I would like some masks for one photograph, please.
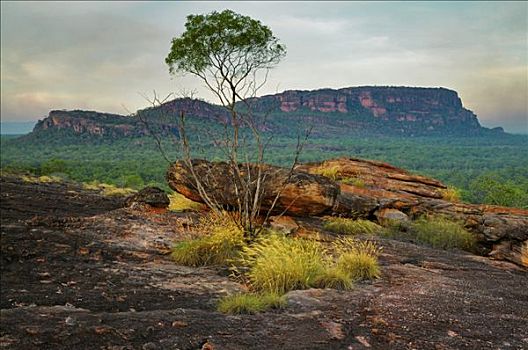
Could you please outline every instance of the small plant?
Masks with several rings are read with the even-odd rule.
[[[475,238],[472,233],[466,230],[463,225],[459,222],[448,219],[442,216],[425,216],[411,223],[410,228],[410,234],[418,241],[431,245],[432,247],[444,249],[458,248],[466,250],[471,250],[474,246],[476,242]]]
[[[281,295],[291,290],[308,288],[314,286],[316,278],[324,271],[326,263],[325,258],[325,250],[319,242],[311,240],[295,239],[289,238],[276,233],[270,233],[261,237],[251,245],[244,248],[239,263],[249,270],[245,273],[253,290],[270,292]]]
[[[337,166],[332,166],[334,167],[325,168],[327,167],[322,167],[314,170],[313,173],[327,177],[335,181],[338,179],[339,167]]]
[[[324,229],[337,233],[342,234],[353,235],[374,234],[383,230],[383,228],[377,224],[368,220],[360,219],[352,219],[333,217],[325,220]]]
[[[200,203],[195,202],[176,192],[169,195],[170,203],[168,209],[171,211],[181,212],[184,211],[198,211],[204,209],[204,205]]]
[[[261,312],[273,308],[277,309],[285,306],[286,302],[285,298],[276,294],[270,293],[256,294],[242,293],[225,297],[220,300],[217,307],[219,312],[231,314],[251,314]]]
[[[349,290],[353,288],[353,282],[351,274],[347,271],[339,267],[333,266],[327,266],[323,272],[315,278],[314,282],[314,286],[320,288],[330,288],[342,290]]]
[[[172,257],[176,263],[188,266],[200,266],[220,264],[226,264],[239,255],[240,251],[245,245],[243,230],[241,229],[229,218],[227,213],[222,213],[220,216],[212,213],[201,219],[197,229],[202,232],[207,232],[205,236],[195,239],[180,242],[175,245],[172,252]]]
[[[379,256],[381,249],[374,242],[366,241],[358,241],[348,238],[342,238],[333,243],[338,256],[336,268],[344,273],[348,274],[352,281],[353,280],[374,279],[379,277],[381,272],[377,257]]]
[[[461,191],[454,187],[450,187],[450,186],[446,189],[442,190],[442,199],[452,202],[460,202],[461,200]]]

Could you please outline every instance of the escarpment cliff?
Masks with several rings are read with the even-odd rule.
[[[314,126],[315,135],[319,136],[359,134],[370,135],[393,135],[414,136],[445,135],[472,136],[487,133],[499,134],[503,132],[502,128],[488,129],[481,126],[475,114],[464,107],[457,92],[443,88],[385,87],[366,87],[338,88],[338,90],[324,89],[312,91],[286,91],[282,93],[255,98],[248,100],[255,117],[266,116],[267,124],[260,129],[286,135],[295,123]],[[75,134],[113,138],[148,135],[150,127],[162,134],[177,134],[179,119],[182,113],[190,120],[207,125],[228,120],[228,113],[223,107],[199,100],[186,98],[172,100],[160,106],[141,110],[132,116],[76,110],[71,111],[59,110],[51,111],[48,117],[38,122],[34,129],[35,133],[54,130],[67,130]],[[240,105],[240,109],[244,110],[245,106]]]

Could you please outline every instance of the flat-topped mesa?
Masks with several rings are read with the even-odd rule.
[[[528,262],[524,250],[528,250],[528,210],[484,205],[476,205],[452,202],[444,199],[446,186],[438,180],[414,174],[386,163],[352,158],[340,158],[317,163],[302,164],[296,167],[292,176],[288,177],[288,170],[272,166],[265,166],[266,179],[263,185],[263,213],[268,209],[276,195],[280,194],[276,212],[284,212],[288,215],[304,217],[311,216],[337,215],[345,217],[361,217],[382,223],[384,219],[396,217],[413,220],[424,214],[443,215],[449,218],[463,222],[466,228],[474,233],[479,243],[482,254],[528,266]],[[219,203],[229,207],[236,206],[236,197],[231,179],[229,166],[225,163],[219,162],[212,163],[202,160],[194,160],[196,176],[201,180],[208,194]],[[181,162],[176,162],[170,166],[167,172],[167,181],[172,189],[195,201],[203,202],[197,190],[189,169]]]
[[[461,100],[455,91],[443,88],[389,87],[366,86],[337,89],[324,89],[312,91],[305,91],[293,90],[274,95],[264,96],[253,100],[256,111],[277,110],[286,113],[304,114],[309,113],[330,113],[347,114],[354,118],[360,118],[362,122],[365,117],[371,117],[374,124],[376,120],[381,121],[386,125],[392,123],[391,129],[395,128],[404,133],[428,133],[440,130],[451,133],[472,134],[476,133],[482,129],[475,114],[463,107]]]

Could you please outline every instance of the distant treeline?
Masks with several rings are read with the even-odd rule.
[[[431,176],[459,189],[464,201],[528,208],[528,136],[501,135],[496,137],[448,138],[433,137],[413,138],[385,137],[353,137],[319,138],[315,136],[309,139],[300,158],[300,162],[309,162],[344,156],[384,161],[422,175]],[[58,174],[70,179],[83,182],[96,181],[122,186],[140,188],[146,185],[155,185],[168,189],[164,177],[168,165],[151,137],[125,138],[108,142],[103,139],[96,141],[92,139],[70,138],[65,135],[52,137],[48,135],[41,138],[16,138],[1,136],[1,164],[3,171],[25,171],[40,175]],[[290,165],[294,156],[296,141],[289,137],[279,136],[271,139],[266,154],[266,162],[284,166]],[[205,138],[195,138],[195,157],[217,160],[224,159],[221,150]],[[163,146],[169,158],[174,160],[179,157],[178,148],[166,139]]]

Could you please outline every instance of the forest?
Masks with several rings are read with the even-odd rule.
[[[383,161],[408,170],[413,173],[437,178],[458,191],[462,201],[528,208],[528,137],[519,135],[491,135],[476,137],[438,137],[352,136],[338,135],[334,138],[313,134],[307,141],[299,158],[300,162],[313,162],[338,157],[362,158]],[[2,171],[28,172],[38,175],[54,175],[80,182],[99,182],[137,189],[147,185],[155,185],[168,190],[164,177],[168,165],[153,138],[147,137],[120,138],[115,140],[87,138],[80,137],[57,131],[32,137],[22,136],[1,136],[2,153],[1,162]],[[266,154],[266,162],[288,167],[294,160],[296,140],[286,135],[277,135],[270,139]],[[212,160],[222,160],[221,150],[210,141],[197,137],[194,140],[194,157]],[[178,146],[166,138],[162,145],[168,159],[175,160],[180,157]]]

